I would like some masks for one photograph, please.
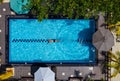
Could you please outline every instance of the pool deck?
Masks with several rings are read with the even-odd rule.
[[[78,76],[77,72],[78,73],[79,71],[79,76],[82,76],[84,78],[91,72],[95,73],[94,74],[94,76],[92,76],[92,78],[98,80],[105,77],[105,73],[100,70],[104,67],[101,66],[102,64],[105,60],[104,56],[103,56],[100,54],[98,54],[98,65],[90,66],[92,65],[88,66],[78,65],[73,66],[75,65],[70,66],[69,64],[69,66],[65,66],[64,64],[64,66],[60,65],[61,66],[55,66],[55,72],[57,81],[64,81],[62,80],[67,81],[68,79],[68,77]],[[5,30],[5,20],[6,22],[5,17],[7,15],[15,15],[15,13],[10,10],[9,3],[8,4],[9,0],[5,0],[6,2],[2,4],[0,4],[0,16],[1,14],[0,21],[0,31],[1,29],[0,36],[0,48],[1,46],[0,53],[0,64],[4,65],[7,64],[6,61],[6,57],[8,56],[6,52],[5,51],[6,47],[5,49],[6,45]],[[20,79],[22,77],[31,77],[33,78],[34,76],[32,73],[32,65],[26,65],[19,64],[15,65],[11,65],[15,68],[15,76],[12,77],[15,78]],[[27,81],[27,79],[25,78],[23,80],[21,79],[20,81]],[[34,80],[30,80],[28,81],[32,81]]]
[[[64,80],[62,81],[67,81],[69,77],[83,77],[84,80],[88,75],[89,77],[89,75],[92,71],[93,74],[94,75],[90,77],[95,80],[100,80],[98,79],[104,78],[105,74],[104,76],[104,73],[101,72],[101,67],[97,66],[83,66],[77,65],[79,66],[55,66],[56,71],[55,72],[56,76],[56,80],[59,81]],[[32,70],[33,70],[31,65],[14,65],[15,71],[15,76],[12,78],[16,78],[19,79],[23,77],[34,77],[34,73],[33,75]],[[40,67],[39,65],[38,67]],[[51,66],[50,68],[52,68]]]
[[[94,76],[90,76],[95,80],[98,80],[102,78],[103,77],[105,76],[100,74],[103,74],[101,72],[101,68],[97,66],[57,66],[56,69],[57,69],[57,73],[56,76],[58,80],[68,80],[69,77],[83,77],[83,79],[84,79],[89,76],[89,75],[92,71],[93,75]]]
[[[0,31],[1,29],[0,35],[0,39],[3,39],[1,40],[0,41],[0,49],[1,47],[0,51],[1,55],[0,54],[1,64],[5,64],[6,62],[5,61],[6,57],[6,53],[5,50],[6,44],[5,31],[5,16],[9,14],[10,14],[11,10],[9,8],[9,4],[7,3],[3,3],[5,4],[0,4],[0,16],[1,14],[0,21]],[[4,8],[6,11],[3,11]]]
[[[7,3],[11,2],[9,1],[11,0],[5,0],[2,2]]]

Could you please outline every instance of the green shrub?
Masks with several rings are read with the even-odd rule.
[[[4,2],[2,1],[4,0],[0,0],[0,3]]]
[[[119,3],[120,5],[120,0],[29,0],[30,2],[31,3],[27,5],[28,7],[29,8],[30,8],[32,13],[37,15],[38,19],[41,20],[45,18],[48,18],[49,13],[50,14],[57,15],[55,14],[59,15],[57,14],[64,16],[66,16],[68,18],[73,18],[77,19],[81,17],[88,18],[93,17],[97,18],[99,12],[103,12],[105,14],[107,23],[116,23],[116,21],[120,21],[120,10]]]

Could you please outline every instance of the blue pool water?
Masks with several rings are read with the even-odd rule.
[[[93,20],[85,20],[81,19],[77,20],[69,19],[47,19],[40,22],[37,21],[37,19],[9,19],[9,62],[14,63],[27,63],[25,62],[32,63],[74,63],[94,63],[95,61],[95,49],[92,44],[92,36],[95,31],[95,21]],[[60,41],[58,42],[52,43],[48,43],[47,39],[57,39]]]

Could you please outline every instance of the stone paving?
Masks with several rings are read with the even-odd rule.
[[[5,61],[7,60],[5,60],[7,57],[6,50],[5,52],[7,42],[5,41],[7,41],[6,36],[6,32],[5,34],[6,30],[6,27],[5,29],[6,22],[5,24],[6,20],[5,17],[7,16],[5,15],[11,14],[11,11],[9,7],[9,3],[3,3],[5,4],[0,4],[0,32],[1,30],[0,35],[0,40],[1,38],[0,43],[0,50],[1,56],[0,54],[1,64],[5,64],[6,62]]]
[[[5,0],[2,2],[6,3],[10,2],[10,0]]]
[[[56,73],[57,71],[56,76],[58,80],[68,80],[69,77],[83,77],[83,79],[86,79],[86,76],[87,78],[92,71],[93,76],[90,77],[95,80],[100,80],[98,79],[104,78],[104,74],[102,74],[101,69],[99,66],[57,66],[56,69],[57,70]]]
[[[17,78],[26,77],[24,76],[29,77],[33,77],[31,74],[31,67],[29,66],[21,65],[23,66],[19,65],[21,66],[18,65],[13,67],[15,68],[15,76],[12,78]]]
[[[120,42],[116,42],[116,37],[115,33],[113,33],[115,38],[114,42],[115,40],[115,44],[112,48],[112,52],[115,53],[118,51],[120,51]],[[115,77],[111,78],[111,81],[120,81],[120,74],[119,74]],[[113,71],[113,69],[111,69],[111,74]]]

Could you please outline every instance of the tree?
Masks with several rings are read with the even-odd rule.
[[[48,17],[49,14],[58,15],[65,16],[67,18],[73,18],[77,19],[81,17],[88,18],[93,17],[93,15],[96,19],[99,12],[101,12],[104,14],[105,14],[106,18],[106,23],[110,24],[112,23],[116,23],[116,21],[120,21],[120,10],[119,3],[120,5],[120,0],[111,0],[113,1],[109,0],[29,0],[30,2],[27,6],[27,8],[30,8],[32,13],[36,14],[39,20],[41,20],[45,18],[49,18]]]
[[[0,0],[0,3],[3,3],[3,0]]]
[[[119,38],[120,34],[120,21],[115,24],[112,24],[108,26],[108,30],[109,29],[114,32],[117,38]]]
[[[109,50],[108,55],[111,61],[111,63],[108,63],[108,66],[114,69],[114,71],[111,76],[111,77],[115,77],[116,75],[120,73],[120,52],[119,51],[115,53],[117,54],[115,54],[110,51]]]

